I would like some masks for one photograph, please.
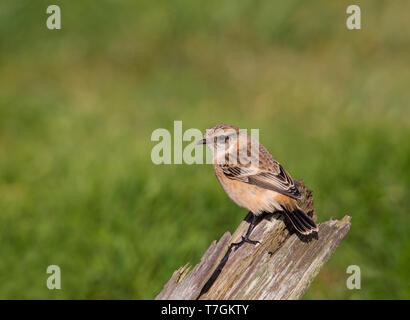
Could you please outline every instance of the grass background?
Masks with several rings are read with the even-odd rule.
[[[409,1],[355,1],[362,10],[362,30],[348,31],[345,25],[349,1],[261,1],[249,0],[205,1],[194,4],[187,0],[165,1],[58,1],[62,12],[62,30],[46,29],[46,9],[50,1],[6,0],[0,4],[0,298],[152,299],[159,292],[174,270],[187,262],[196,264],[213,239],[218,239],[227,230],[234,231],[246,213],[229,200],[215,178],[210,165],[154,165],[151,161],[151,132],[159,127],[173,130],[173,120],[183,120],[183,129],[194,128],[205,129],[223,121],[246,129],[259,128],[261,141],[295,178],[302,178],[314,192],[318,221],[352,215],[351,231],[308,290],[305,299],[410,299],[410,193],[410,83],[409,60],[410,54]],[[60,265],[63,289],[51,291],[46,288],[46,267],[52,264]],[[353,264],[361,266],[362,290],[346,290],[346,267]]]

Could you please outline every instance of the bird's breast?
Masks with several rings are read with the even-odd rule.
[[[266,212],[271,212],[283,209],[275,199],[279,195],[277,192],[270,190],[261,188],[257,186],[229,178],[225,176],[219,166],[215,165],[214,166],[215,175],[229,198],[239,206],[245,208],[253,213],[257,215]]]

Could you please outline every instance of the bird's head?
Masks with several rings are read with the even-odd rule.
[[[224,124],[218,124],[209,129],[207,129],[202,140],[198,141],[198,144],[206,144],[210,149],[213,153],[214,159],[218,161],[226,161],[227,158],[236,160],[237,158],[242,156],[242,153],[246,155],[248,154],[248,142],[250,142],[250,137],[245,130],[241,130],[237,127],[232,125]]]
[[[227,144],[236,142],[239,132],[239,128],[235,126],[226,124],[218,124],[206,130],[204,134],[204,138],[197,143],[200,144],[205,144],[209,146],[218,147],[225,147]]]

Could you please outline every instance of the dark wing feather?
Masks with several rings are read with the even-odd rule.
[[[260,158],[259,165],[257,168],[250,166],[243,166],[240,164],[223,164],[219,165],[223,172],[228,178],[255,185],[265,189],[269,189],[288,196],[295,199],[300,199],[301,195],[294,182],[294,181],[286,171],[270,154],[264,147],[260,145],[259,152]]]
[[[293,180],[285,170],[280,165],[280,173],[276,174],[271,172],[261,172],[257,174],[248,177],[249,181],[248,183],[256,185],[263,188],[272,190],[296,199],[300,199],[301,195],[295,184]]]

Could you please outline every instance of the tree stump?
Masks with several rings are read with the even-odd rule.
[[[188,264],[176,270],[161,292],[157,295],[156,300],[168,299],[179,300],[208,299],[242,299],[249,300],[272,299],[301,299],[310,284],[323,266],[333,253],[350,228],[350,217],[346,216],[341,220],[330,220],[320,224],[318,233],[310,236],[303,236],[296,233],[281,213],[271,213],[265,215],[251,233],[251,239],[261,241],[256,245],[245,243],[238,247],[230,244],[240,241],[249,226],[251,214],[247,215],[232,236],[229,232],[225,233],[218,242],[214,241],[196,266],[189,272],[190,268]],[[312,191],[306,188],[300,179],[297,183],[299,189],[304,196],[298,204],[315,220]]]

